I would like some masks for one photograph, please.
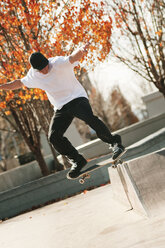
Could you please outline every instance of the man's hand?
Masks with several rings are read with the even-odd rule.
[[[11,82],[1,85],[0,86],[0,90],[15,90],[23,87],[24,86],[20,79],[16,79],[18,80],[15,80]]]
[[[86,44],[76,52],[72,53],[69,57],[69,60],[71,64],[75,63],[77,61],[81,60],[82,57],[87,54],[89,46],[90,46],[90,43],[89,42]]]

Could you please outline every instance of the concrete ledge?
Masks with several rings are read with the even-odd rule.
[[[121,172],[120,174],[119,170],[114,169],[111,167],[108,168],[108,169],[111,180],[111,187],[113,192],[113,196],[114,198],[122,203],[126,206],[127,210],[129,210],[133,208],[128,196],[128,191],[126,187],[123,186],[126,186],[125,180]]]
[[[164,213],[165,207],[165,186],[164,182],[165,174],[165,148],[155,153],[150,154],[128,162],[123,165],[118,165],[117,169],[113,173],[112,168],[109,168],[109,173],[112,184],[112,188],[114,192],[114,197],[117,195],[118,200],[122,201],[125,204],[130,207],[133,207],[133,209],[142,214],[145,214],[150,217],[158,215]],[[116,181],[117,179],[122,186],[122,190],[116,186]],[[124,192],[126,194],[123,196]]]
[[[165,127],[165,113],[162,114],[157,116],[155,116],[153,117],[144,121],[142,121],[127,127],[123,129],[119,130],[119,133],[122,137],[123,142],[126,147],[131,145],[140,140],[141,140],[150,135]]]
[[[66,180],[66,174],[69,170],[59,172],[43,178],[41,178],[32,182],[27,183],[23,185],[4,192],[0,192],[0,219],[10,218],[34,207],[39,206],[53,200],[53,201],[57,201],[63,199],[81,192],[86,189],[94,188],[105,184],[109,183],[108,166],[105,166],[92,173],[91,178],[86,181],[83,185],[78,182],[78,180]],[[100,161],[103,159],[102,157]],[[97,162],[98,160],[94,161]]]
[[[147,154],[155,152],[164,148],[165,146],[165,128],[163,128],[158,131],[146,137],[139,141],[128,147],[127,148],[127,152],[122,158],[126,161],[131,160],[135,158],[137,158],[141,156],[147,155]]]
[[[32,162],[27,164],[13,169],[2,173],[0,175],[0,192],[2,192],[10,189],[24,184],[34,180],[38,179],[42,177],[41,171],[36,161],[34,161]],[[44,158],[48,167],[49,171],[52,171],[54,167],[54,162],[52,156],[48,156]]]

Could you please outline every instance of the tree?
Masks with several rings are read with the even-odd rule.
[[[117,86],[115,87],[114,87],[110,93],[109,97],[107,101],[106,109],[105,110],[107,114],[107,117],[111,126],[111,129],[114,131],[125,127],[135,123],[138,122],[138,118],[137,117],[132,111],[131,106],[122,93],[119,87]]]
[[[92,106],[93,106],[93,110],[95,114],[99,116],[106,125],[110,130],[112,129],[109,118],[108,115],[109,117],[108,111],[109,113],[109,109],[105,109],[107,108],[105,106],[107,105],[104,100],[102,95],[99,91],[98,92],[94,86],[92,89],[92,91],[89,98]]]
[[[11,113],[14,118],[16,123],[24,138],[24,139],[30,148],[31,150],[35,155],[36,159],[39,163],[42,174],[46,176],[47,174],[48,176],[49,172],[42,154],[41,152],[40,143],[40,127],[36,122],[36,116],[35,118],[36,113],[34,109],[32,111],[32,105],[28,104],[29,103],[22,104],[15,102],[15,98],[14,100],[10,100],[9,104]],[[21,112],[20,108],[22,108]]]
[[[98,115],[103,121],[106,125],[111,131],[115,131],[122,128],[134,123],[138,121],[138,119],[132,111],[131,107],[129,103],[125,98],[120,89],[117,85],[116,87],[113,87],[111,91],[107,100],[105,101],[102,96],[100,92],[96,91],[93,87],[93,91],[90,96],[90,100],[93,105],[93,109],[96,115]]]
[[[113,31],[112,42],[113,46],[112,47],[113,54],[121,61],[134,71],[144,78],[149,82],[152,82],[165,97],[165,52],[164,48],[165,44],[165,37],[164,33],[165,27],[165,18],[164,14],[165,10],[165,5],[164,0],[130,0],[126,1],[118,0],[114,0],[112,1],[106,1],[109,5],[112,13],[115,20],[116,27]]]
[[[20,149],[20,147],[16,146],[16,140],[18,133],[17,134],[16,130],[11,130],[8,122],[1,118],[0,119],[0,169],[3,171],[7,171],[8,167],[6,160],[8,158],[12,158],[15,153],[13,152],[15,152],[13,148],[16,148],[18,152]]]
[[[111,35],[112,21],[105,11],[104,5],[101,1],[100,4],[90,1],[85,0],[80,3],[74,0],[56,1],[44,0],[41,2],[37,1],[19,0],[6,0],[0,2],[0,60],[0,84],[5,83],[12,80],[23,77],[27,72],[29,68],[28,57],[34,50],[39,51],[48,57],[59,55],[68,55],[76,48],[83,43],[91,41],[90,51],[88,55],[88,65],[94,66],[97,61],[103,61],[109,53],[111,46],[110,39]],[[35,100],[40,99],[46,104],[47,98],[45,92],[35,89],[29,90],[25,88],[23,90],[6,92],[0,92],[1,97],[0,108],[3,115],[12,114],[17,124],[17,125],[29,147],[37,156],[43,156],[38,149],[40,146],[39,134],[40,126],[39,120],[41,111],[35,112],[33,106],[29,104]],[[47,172],[47,168],[43,169],[45,160],[37,158],[42,171],[46,176]]]
[[[50,103],[46,97],[46,101],[43,100],[45,99],[33,99],[30,104],[33,106],[33,109],[36,113],[37,118],[38,122],[45,134],[47,138],[48,143],[49,145],[48,136],[47,136],[49,129],[49,124],[53,115],[53,108]],[[64,166],[60,163],[59,162],[57,158],[57,154],[55,150],[51,144],[50,145],[50,149],[51,149],[54,160],[54,169],[55,171],[59,171],[64,169]],[[64,163],[65,165],[65,162]]]

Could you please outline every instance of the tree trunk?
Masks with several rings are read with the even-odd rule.
[[[29,148],[33,153],[35,156],[40,168],[43,175],[43,176],[47,176],[49,173],[48,169],[42,154],[41,151],[40,138],[40,134],[37,128],[33,114],[33,112],[26,112],[26,110],[25,108],[23,113],[23,111],[17,112],[17,109],[12,107],[12,101],[10,105],[11,107],[11,111],[18,128],[19,128],[20,132]],[[33,124],[35,128],[34,130],[30,125],[31,124],[32,125]]]
[[[49,175],[50,173],[47,166],[42,154],[40,149],[36,150],[38,151],[35,150],[35,156],[41,170],[42,175],[45,176]]]
[[[59,162],[57,158],[57,155],[55,150],[52,146],[51,144],[50,146],[54,160],[54,162],[55,168],[53,168],[57,171],[65,170],[64,169],[64,165]]]
[[[49,101],[45,102],[44,100],[44,102],[40,100],[33,100],[33,102],[32,103],[37,114],[39,122],[47,138],[48,143],[50,146],[54,160],[54,168],[57,172],[58,171],[64,170],[64,168],[63,164],[59,163],[58,159],[57,158],[57,154],[53,146],[49,143],[48,136],[49,124],[47,123],[50,123],[52,115],[53,115],[54,111]]]
[[[163,94],[164,98],[165,96],[165,78],[161,78],[158,83],[155,84],[155,85],[159,90],[159,92]]]

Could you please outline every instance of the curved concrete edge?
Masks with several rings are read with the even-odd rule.
[[[2,173],[0,175],[0,192],[2,192],[24,184],[34,180],[36,180],[42,177],[41,171],[36,161],[34,161],[32,162],[27,164]],[[54,167],[54,162],[52,156],[47,156],[45,159],[46,163],[48,167],[49,171],[53,171]]]
[[[127,153],[124,154],[122,158],[126,161],[146,155],[150,153],[152,153],[156,151],[160,150],[165,147],[165,128],[162,128],[156,132],[146,137],[139,141],[128,147],[127,148]]]
[[[108,166],[105,166],[93,172],[90,179],[87,180],[83,185],[79,183],[78,179],[76,180],[67,180],[66,177],[68,170],[59,172],[43,178],[41,178],[32,182],[27,183],[23,185],[7,191],[0,193],[0,219],[3,219],[12,217],[22,213],[28,210],[31,210],[36,207],[40,207],[42,205],[52,201],[58,201],[80,193],[85,190],[95,188],[105,184],[109,183]]]
[[[165,174],[165,149],[161,149],[161,150],[139,158],[130,161],[122,165],[118,165],[116,169],[109,168],[109,173],[112,186],[112,189],[114,193],[114,197],[126,205],[133,208],[136,211],[144,215],[151,217],[164,213],[165,205],[165,186],[164,182]],[[117,186],[117,180],[120,185],[120,187]]]

